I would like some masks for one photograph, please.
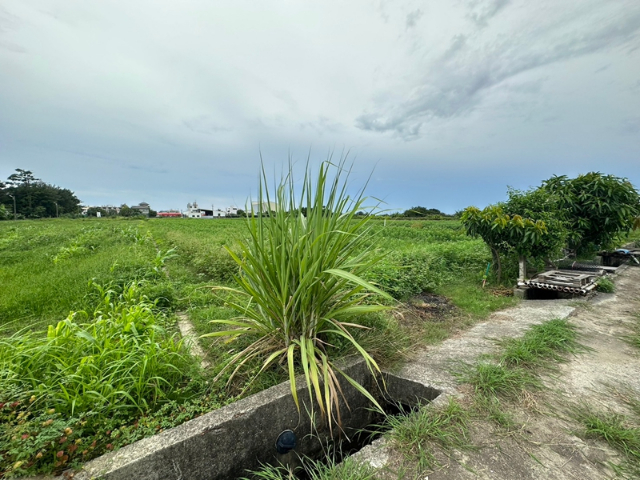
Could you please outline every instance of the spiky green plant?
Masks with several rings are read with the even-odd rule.
[[[373,395],[339,368],[331,358],[331,338],[344,338],[355,347],[373,374],[380,371],[377,363],[354,339],[351,329],[364,327],[358,324],[358,316],[388,308],[370,301],[373,293],[391,299],[388,295],[363,279],[361,275],[382,258],[372,248],[367,215],[355,215],[366,208],[362,189],[354,198],[347,194],[347,182],[350,171],[342,158],[336,165],[329,160],[321,163],[317,177],[313,177],[308,163],[300,189],[296,191],[292,166],[276,188],[275,197],[270,193],[264,166],[261,173],[257,206],[247,218],[248,240],[241,242],[239,255],[228,250],[240,267],[237,289],[219,287],[233,294],[234,299],[227,304],[241,315],[231,320],[212,320],[223,329],[205,336],[235,338],[251,335],[252,343],[232,357],[219,376],[234,365],[230,379],[248,363],[258,359],[262,364],[258,375],[275,364],[286,365],[291,383],[291,390],[296,406],[300,409],[295,377],[298,368],[304,373],[310,399],[315,399],[323,418],[327,418],[330,429],[334,421],[340,422],[339,398],[342,394],[338,373],[380,409]]]

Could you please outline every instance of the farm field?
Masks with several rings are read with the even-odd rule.
[[[0,303],[0,324],[5,333],[26,327],[38,327],[55,323],[72,311],[90,308],[95,300],[89,283],[122,285],[132,281],[143,281],[143,292],[153,300],[157,299],[160,307],[171,310],[194,308],[202,303],[200,287],[231,283],[237,267],[224,248],[233,249],[247,227],[241,219],[202,221],[182,219],[130,220],[88,219],[84,220],[48,220],[0,224],[0,287],[3,293]],[[462,287],[479,283],[490,256],[482,240],[468,238],[456,220],[440,221],[391,221],[384,227],[382,222],[373,222],[372,238],[388,256],[371,274],[371,279],[400,301],[425,291],[449,294],[453,303],[473,314],[484,314],[496,308],[489,296],[486,303],[473,307],[466,305],[465,295],[455,295]]]
[[[136,220],[113,219],[53,220],[0,223],[0,365],[5,372],[19,372],[32,357],[45,366],[62,351],[69,360],[91,357],[96,365],[115,365],[128,375],[101,377],[89,375],[89,384],[64,380],[66,396],[57,395],[58,385],[46,383],[56,374],[43,367],[30,380],[34,386],[28,393],[8,376],[1,378],[0,408],[0,472],[28,473],[59,471],[179,423],[287,379],[285,372],[271,370],[254,382],[249,381],[259,364],[226,386],[228,373],[216,382],[212,381],[232,352],[230,346],[206,337],[201,342],[213,367],[205,371],[178,340],[175,312],[186,312],[200,335],[214,331],[209,320],[231,318],[235,312],[225,307],[225,296],[213,292],[211,286],[233,286],[237,267],[224,247],[235,250],[247,227],[242,219],[206,220],[168,219]],[[467,237],[458,221],[372,221],[371,240],[387,255],[366,278],[394,297],[390,312],[366,316],[360,323],[376,328],[358,332],[358,341],[382,364],[397,361],[410,345],[435,343],[487,316],[490,312],[514,303],[515,299],[479,287],[490,255],[483,242]],[[139,337],[134,361],[121,351],[113,352],[105,343],[99,351],[81,339],[108,332],[108,343],[120,345],[129,338],[120,335],[120,318],[132,319],[123,329],[133,329]],[[159,351],[171,353],[165,362],[150,362],[149,372],[139,372],[133,367],[156,357]],[[60,438],[60,450],[48,451],[55,428],[71,432]],[[334,345],[338,356],[354,353],[346,343]],[[28,332],[30,341],[15,343],[15,332]],[[166,379],[166,385],[149,380],[145,375]],[[129,400],[121,396],[120,391],[136,391]],[[45,341],[47,328],[56,348]]]

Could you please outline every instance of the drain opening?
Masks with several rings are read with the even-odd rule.
[[[288,470],[287,476],[293,474],[296,480],[310,480],[314,478],[308,470],[313,467],[313,463],[325,465],[337,465],[350,456],[356,453],[382,436],[391,429],[388,417],[407,416],[421,408],[437,398],[441,392],[429,386],[389,374],[385,374],[387,389],[385,395],[378,399],[380,404],[383,408],[384,414],[373,410],[368,406],[360,406],[352,410],[353,415],[347,418],[343,418],[343,428],[346,433],[334,438],[328,438],[323,441],[313,440],[317,442],[318,448],[312,453],[300,456],[292,452],[286,462],[282,457],[268,464],[272,466],[279,466]],[[367,410],[367,415],[357,414],[356,410]],[[366,420],[365,423],[358,423],[352,419]],[[256,475],[248,478],[265,478]],[[305,442],[303,437],[299,442]]]

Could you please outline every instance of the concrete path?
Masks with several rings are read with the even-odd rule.
[[[189,348],[192,355],[196,357],[200,358],[202,367],[206,369],[212,365],[206,358],[206,355],[199,342],[197,333],[193,325],[185,312],[177,312],[178,322],[178,326],[182,336]]]
[[[436,471],[416,478],[435,480],[466,479],[585,479],[614,478],[609,462],[620,463],[620,456],[604,444],[594,440],[585,441],[574,434],[580,427],[571,417],[572,407],[585,403],[605,412],[628,413],[621,402],[611,394],[611,388],[633,388],[640,397],[640,352],[627,344],[623,337],[630,333],[629,324],[639,321],[637,315],[640,311],[640,268],[628,268],[615,279],[617,290],[615,295],[600,295],[588,302],[567,300],[523,301],[519,306],[493,314],[488,320],[439,345],[424,349],[398,371],[398,375],[426,383],[444,392],[434,403],[446,403],[449,396],[456,396],[463,403],[471,403],[469,390],[457,382],[451,372],[459,362],[472,363],[484,354],[495,352],[497,347],[494,339],[521,336],[529,326],[555,318],[570,318],[579,328],[582,343],[593,350],[558,366],[558,372],[543,379],[549,390],[533,395],[523,403],[507,407],[522,426],[518,431],[507,433],[489,421],[474,421],[471,427],[471,442],[479,448],[473,451],[456,452],[450,457],[439,455],[442,467]],[[382,438],[360,452],[356,456],[387,470],[386,478],[395,478],[402,467],[412,471],[410,464]]]

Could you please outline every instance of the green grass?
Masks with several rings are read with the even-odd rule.
[[[232,318],[235,314],[226,304],[228,296],[211,290],[215,286],[233,286],[238,267],[224,248],[239,252],[239,240],[248,235],[243,219],[206,220],[170,219],[133,220],[104,218],[100,219],[63,219],[0,222],[0,338],[8,339],[19,330],[32,330],[32,335],[68,317],[70,312],[86,311],[91,316],[100,303],[100,296],[91,285],[91,280],[118,290],[131,283],[139,284],[139,294],[147,296],[169,337],[175,330],[173,312],[186,310],[200,336],[217,330],[208,320]],[[365,245],[379,244],[384,260],[365,274],[365,278],[402,300],[424,291],[445,295],[457,309],[451,316],[437,321],[407,322],[386,314],[371,314],[358,319],[368,330],[353,329],[354,339],[381,364],[386,365],[403,358],[403,353],[414,345],[439,342],[496,310],[517,303],[513,298],[493,296],[491,289],[480,289],[481,278],[490,255],[482,241],[468,239],[457,220],[440,221],[412,221],[374,222]],[[97,409],[86,414],[99,421],[91,424],[75,406],[74,414],[57,408],[52,414],[41,408],[42,402],[29,403],[31,396],[23,392],[19,405],[11,407],[14,401],[5,404],[0,430],[0,452],[15,448],[16,461],[24,462],[14,472],[46,472],[85,460],[172,426],[247,395],[279,383],[287,378],[286,369],[276,366],[250,382],[263,363],[257,359],[225,389],[228,376],[221,377],[219,383],[206,385],[195,379],[191,388],[202,393],[190,400],[169,397],[141,415],[107,418]],[[202,341],[214,366],[209,374],[214,377],[231,356],[249,345],[249,341],[237,341],[230,345],[205,337]],[[33,458],[65,435],[68,442],[91,438],[88,445],[49,460],[48,467]],[[355,353],[354,345],[333,337],[331,347],[338,356]],[[144,394],[141,405],[155,403],[154,394]],[[46,426],[28,432],[32,421]],[[29,419],[21,425],[19,415],[29,412]],[[68,428],[74,431],[70,437],[62,433]],[[29,434],[28,441],[21,440],[23,434]]]
[[[632,324],[630,328],[632,332],[631,334],[626,336],[625,339],[629,344],[639,349],[640,349],[640,314],[635,314],[636,322]]]
[[[472,385],[476,394],[488,397],[499,397],[512,400],[516,399],[524,392],[530,390],[536,390],[541,388],[542,384],[528,369],[520,368],[508,367],[504,365],[485,362],[480,362],[464,369],[459,375],[460,381]]]
[[[633,426],[625,416],[613,413],[598,412],[583,406],[575,412],[576,418],[583,427],[582,436],[586,438],[595,438],[603,441],[619,452],[625,457],[625,461],[619,464],[614,464],[614,469],[620,474],[629,478],[639,478],[635,475],[640,474],[640,429],[637,424]]]
[[[368,465],[360,463],[348,456],[342,463],[336,463],[330,456],[325,459],[315,461],[307,458],[303,458],[303,467],[295,470],[284,467],[272,466],[265,466],[257,471],[251,472],[251,476],[243,480],[286,480],[292,480],[298,478],[306,478],[312,480],[373,480],[378,478],[376,469]]]
[[[499,397],[512,400],[518,398],[523,392],[543,388],[538,376],[541,370],[548,369],[553,369],[553,362],[564,361],[568,353],[576,353],[585,349],[577,342],[577,332],[575,326],[563,319],[555,319],[530,327],[522,337],[501,341],[501,351],[495,355],[493,359],[466,366],[456,373],[460,381],[472,385],[476,394],[486,397]]]
[[[78,447],[84,440],[91,443],[104,425],[116,421],[125,423],[155,412],[163,405],[175,401],[182,402],[203,393],[204,385],[196,361],[188,353],[181,340],[164,328],[164,318],[139,291],[136,285],[129,285],[120,292],[99,287],[100,301],[94,311],[74,313],[45,332],[25,331],[0,339],[0,468],[0,472],[31,473],[60,468],[91,457],[88,451],[84,454]]]
[[[435,290],[435,292],[443,295],[450,299],[455,306],[459,308],[461,312],[470,317],[476,319],[484,319],[491,313],[495,311],[513,306],[518,303],[518,299],[512,296],[496,296],[490,288],[481,289],[481,274],[477,282],[452,282],[440,285]]]
[[[468,437],[468,429],[469,417],[468,412],[453,398],[445,405],[440,407],[424,406],[406,415],[392,416],[387,419],[388,426],[392,429],[386,434],[392,447],[402,454],[409,462],[415,462],[420,472],[434,469],[439,464],[434,451],[437,449],[447,456],[452,449],[467,449],[471,447]]]
[[[555,362],[564,361],[566,354],[579,352],[585,349],[578,344],[576,327],[565,319],[555,319],[541,324],[532,326],[521,338],[511,339],[502,342],[502,351],[500,355],[500,363],[508,367],[526,367],[531,368]]]
[[[600,278],[597,282],[597,290],[603,293],[614,293],[615,291],[615,285],[609,278],[603,277],[604,278]]]

